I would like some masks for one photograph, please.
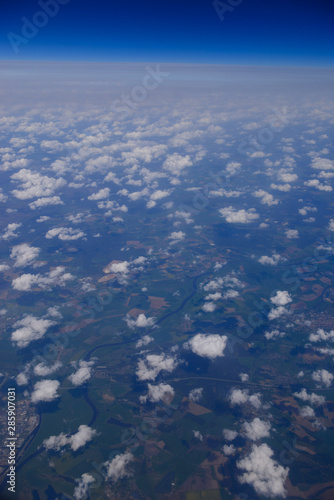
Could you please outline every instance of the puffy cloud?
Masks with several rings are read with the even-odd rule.
[[[304,206],[303,208],[298,210],[298,211],[301,215],[305,216],[309,213],[307,212],[317,212],[317,208],[315,207],[308,206]]]
[[[40,223],[44,222],[51,219],[50,218],[49,216],[42,216],[40,217],[37,219],[36,218],[36,222]]]
[[[328,226],[328,230],[333,231],[334,231],[334,219],[331,219],[329,222]]]
[[[272,309],[271,310],[268,315],[268,319],[271,320],[277,319],[283,315],[288,314],[288,310],[283,306],[279,306],[279,307]]]
[[[86,235],[82,230],[78,229],[74,229],[70,227],[69,228],[65,227],[57,227],[59,228],[54,228],[48,231],[45,236],[47,239],[51,239],[55,237],[57,237],[62,241],[68,241],[77,240],[86,236]]]
[[[270,185],[271,189],[275,189],[280,191],[283,192],[289,192],[291,189],[291,185],[289,184],[280,184],[278,185],[273,183]]]
[[[279,172],[278,177],[282,182],[288,183],[296,181],[298,179],[298,175],[296,174],[289,173],[285,172]]]
[[[158,190],[151,194],[150,199],[154,201],[156,201],[164,198],[170,195],[170,191],[168,190]]]
[[[292,302],[292,299],[288,291],[277,291],[275,295],[270,299],[273,304],[277,306],[284,306]]]
[[[147,345],[154,340],[153,337],[149,336],[150,335],[145,335],[137,341],[136,346],[138,348],[142,347]]]
[[[202,357],[208,358],[212,360],[224,356],[224,351],[226,347],[227,341],[227,337],[216,334],[203,334],[199,333],[190,340],[184,344],[184,347],[192,350],[196,354]]]
[[[295,239],[299,238],[299,234],[298,230],[287,229],[285,232],[286,237],[289,239]]]
[[[227,441],[232,441],[238,436],[238,432],[234,430],[226,429],[224,429],[223,432],[224,439]]]
[[[196,403],[200,401],[202,399],[203,395],[203,388],[195,388],[189,392],[189,397],[188,395],[189,400],[190,400]]]
[[[17,384],[20,386],[27,385],[29,381],[29,379],[26,373],[22,372],[18,374],[15,379]]]
[[[285,336],[285,332],[282,332],[276,329],[273,330],[265,332],[265,336],[267,340],[270,340],[278,338]]]
[[[108,272],[110,272],[116,274],[128,274],[130,270],[129,267],[129,262],[125,261],[121,262],[119,262],[111,264],[108,268]]]
[[[18,237],[18,234],[15,233],[16,230],[22,226],[22,224],[20,223],[9,223],[3,235],[0,235],[0,239],[7,240]]]
[[[97,431],[86,425],[80,425],[77,432],[71,435],[66,434],[62,433],[58,435],[54,435],[43,441],[43,445],[46,449],[58,451],[62,448],[68,445],[75,452],[80,448],[85,446],[88,442],[92,440],[97,433]]]
[[[6,271],[10,269],[10,266],[9,266],[5,264],[1,264],[0,267],[0,272],[2,272]]]
[[[167,238],[172,240],[172,242],[176,242],[184,239],[186,235],[184,232],[180,231],[176,232],[177,231],[173,232],[172,231],[171,235]]]
[[[240,373],[239,376],[242,382],[247,382],[249,379],[249,375],[246,373]]]
[[[107,187],[102,189],[101,188],[98,192],[91,194],[93,195],[88,196],[88,200],[95,201],[104,199],[109,197],[110,193],[110,189]]]
[[[17,245],[13,247],[11,252],[10,257],[15,260],[14,267],[24,267],[31,264],[38,256],[40,252],[40,248],[31,246],[25,243],[23,244]]]
[[[322,329],[318,329],[317,332],[318,333],[313,333],[309,335],[309,340],[312,342],[327,341],[332,342],[330,341],[334,341],[334,330],[329,331],[331,332],[326,332]]]
[[[91,378],[92,371],[92,367],[94,363],[94,361],[87,361],[81,360],[76,364],[78,367],[77,371],[72,374],[68,377],[70,381],[74,386],[78,386],[82,385],[88,380]]]
[[[11,338],[12,341],[17,343],[18,348],[22,348],[28,346],[32,341],[41,339],[45,334],[49,328],[55,324],[55,322],[47,319],[39,319],[31,315],[26,315],[23,319],[16,322],[13,326],[15,328],[20,327],[12,333]]]
[[[281,466],[272,458],[273,454],[273,450],[266,444],[262,444],[258,446],[254,444],[249,455],[237,462],[237,467],[245,471],[239,478],[239,482],[248,484],[252,486],[257,494],[273,498],[281,497],[286,498],[286,491],[284,488],[284,484],[290,470]]]
[[[278,200],[275,200],[273,196],[269,193],[261,189],[254,192],[253,195],[254,196],[258,198],[261,198],[261,203],[270,206],[276,205],[278,204]]]
[[[219,210],[220,215],[225,218],[226,222],[231,223],[240,223],[244,224],[249,223],[259,218],[259,214],[256,213],[255,209],[243,210],[245,209],[236,210],[231,206],[224,208]]]
[[[60,396],[57,393],[58,387],[59,389],[60,384],[58,380],[52,380],[47,379],[39,382],[34,385],[34,389],[31,395],[31,401],[34,403],[38,403],[42,401],[45,402],[49,402],[54,400]]]
[[[258,409],[262,406],[260,393],[258,393],[250,395],[248,390],[246,389],[233,389],[230,394],[228,398],[232,406],[246,404],[250,404],[256,408],[257,409]]]
[[[334,378],[333,374],[324,369],[320,369],[312,373],[312,379],[317,382],[321,385],[323,385],[326,387],[330,387]]]
[[[205,300],[210,300],[214,301],[222,299],[222,296],[220,292],[216,292],[211,294],[210,294],[205,297]]]
[[[286,260],[278,254],[277,253],[273,253],[271,257],[269,256],[261,256],[258,260],[259,263],[266,265],[276,266],[280,262]]]
[[[29,205],[30,209],[34,210],[37,208],[53,205],[65,205],[59,196],[54,196],[52,197],[47,197],[39,198],[33,202],[29,203]]]
[[[325,191],[330,192],[332,191],[332,187],[328,185],[320,183],[321,182],[317,179],[311,179],[311,180],[304,182],[304,185],[308,187],[313,187],[321,191]]]
[[[270,422],[260,420],[257,416],[250,422],[244,422],[242,429],[243,434],[246,438],[251,440],[256,441],[264,437],[270,437],[270,432],[271,426]]]
[[[38,376],[46,376],[51,374],[55,372],[60,368],[62,367],[62,363],[58,361],[56,361],[52,366],[48,366],[44,363],[42,362],[34,366],[34,374]]]
[[[173,388],[168,384],[159,383],[161,384],[154,386],[152,384],[148,384],[148,394],[145,396],[140,396],[140,402],[145,403],[148,401],[153,402],[157,402],[161,400],[164,400],[169,399],[174,396],[175,392]]]
[[[179,176],[181,175],[182,171],[185,167],[192,166],[192,161],[191,161],[189,156],[187,155],[183,157],[177,153],[175,153],[171,155],[167,155],[167,157],[163,164],[163,169],[178,177]]]
[[[141,313],[142,314],[139,314],[135,321],[128,316],[126,316],[125,320],[127,324],[128,327],[132,329],[137,328],[147,328],[153,326],[155,322],[155,319],[153,318],[146,317],[145,314]]]
[[[310,403],[311,404],[318,406],[325,404],[325,400],[326,401],[324,396],[320,396],[314,393],[308,394],[305,388],[303,388],[299,393],[297,392],[293,394],[294,396]]]
[[[147,355],[145,360],[140,360],[137,369],[136,374],[139,380],[155,380],[158,375],[161,371],[165,371],[170,373],[178,366],[178,362],[175,358],[168,356],[164,354],[158,355],[152,355]]]
[[[232,455],[234,454],[236,450],[234,446],[235,445],[225,445],[227,444],[223,445],[223,453],[227,456]]]
[[[319,170],[334,170],[334,161],[324,158],[316,157],[312,159],[312,168]]]
[[[59,286],[64,287],[68,281],[75,279],[72,274],[64,272],[65,268],[61,266],[59,266],[45,275],[38,274],[34,275],[30,274],[24,274],[17,278],[12,281],[12,285],[15,290],[22,291],[30,291],[33,287],[37,287],[44,290],[50,290],[52,286]]]
[[[16,189],[11,192],[17,199],[24,200],[37,197],[48,197],[54,194],[55,190],[66,185],[66,181],[62,178],[58,178],[58,179],[42,175],[38,173],[34,173],[30,170],[26,169],[21,169],[20,171],[12,175],[10,178],[21,183],[21,190]]]
[[[305,406],[301,408],[300,411],[301,416],[307,419],[314,418],[315,418],[315,413],[312,407],[308,406]]]
[[[216,304],[213,302],[207,302],[202,306],[202,310],[205,312],[214,312],[216,309]]]
[[[224,287],[229,288],[244,288],[245,285],[235,276],[232,274],[230,274],[223,277],[216,278],[205,285],[203,286],[203,290],[207,292],[210,292],[218,290]]]
[[[106,476],[108,480],[115,482],[120,479],[124,478],[130,475],[127,469],[128,465],[134,458],[130,452],[125,452],[127,453],[117,455],[110,461],[105,462],[106,472]]]
[[[95,480],[93,476],[89,474],[85,473],[84,473],[79,480],[76,480],[78,483],[74,490],[73,496],[74,500],[81,500],[86,497],[86,496],[89,492],[89,487]]]
[[[198,439],[202,442],[204,438],[203,439],[203,435],[199,432],[201,431],[197,431],[193,430],[194,437]]]

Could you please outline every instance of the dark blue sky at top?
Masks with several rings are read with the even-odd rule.
[[[229,0],[234,7],[233,11],[227,11],[222,22],[210,0],[149,0],[145,1],[121,0],[117,2],[97,0],[69,0],[67,4],[59,6],[59,12],[52,18],[26,43],[19,44],[18,53],[14,52],[7,36],[9,32],[22,35],[23,15],[32,20],[35,13],[41,10],[37,0],[8,0],[0,4],[1,27],[0,50],[0,60],[59,60],[189,62],[207,63],[334,66],[334,0]]]

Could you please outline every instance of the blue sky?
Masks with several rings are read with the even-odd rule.
[[[334,2],[330,0],[228,0],[233,7],[229,7],[221,20],[212,2],[207,0],[195,0],[139,1],[130,0],[119,2],[96,0],[59,0],[58,11],[53,17],[44,16],[47,25],[35,29],[33,36],[15,41],[17,48],[15,53],[7,33],[23,36],[23,16],[32,22],[41,8],[38,1],[11,0],[1,5],[0,10],[2,21],[0,44],[0,59],[9,60],[139,61],[181,62],[282,65],[333,66],[334,29]],[[38,18],[43,25],[43,18]],[[39,0],[43,3],[48,0]]]

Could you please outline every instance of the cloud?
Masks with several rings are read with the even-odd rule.
[[[107,187],[102,189],[101,188],[98,192],[91,194],[93,195],[88,196],[88,200],[95,201],[104,199],[109,197],[110,193],[110,189]]]
[[[281,466],[273,458],[272,460],[273,450],[266,444],[262,444],[258,446],[254,444],[249,455],[237,462],[237,467],[246,471],[239,477],[239,481],[243,484],[245,483],[254,487],[256,494],[274,498],[281,497],[286,498],[286,491],[284,488],[284,484],[290,470]]]
[[[224,439],[228,441],[232,441],[238,436],[238,432],[234,430],[226,429],[224,429],[223,432]]]
[[[9,266],[5,264],[1,264],[0,267],[0,272],[2,272],[6,271],[10,269],[10,266]]]
[[[265,334],[265,338],[268,340],[270,340],[283,337],[285,336],[285,332],[282,332],[276,329],[275,329],[271,331],[266,331]]]
[[[12,341],[17,343],[18,348],[22,348],[28,346],[32,341],[41,339],[45,334],[50,327],[56,324],[55,322],[47,319],[39,319],[31,315],[26,315],[23,319],[16,322],[13,326],[15,328],[20,327],[12,333],[11,338]]]
[[[43,441],[43,445],[47,450],[51,450],[58,451],[65,446],[69,446],[75,452],[80,448],[85,446],[88,442],[92,440],[97,433],[97,431],[86,425],[80,425],[77,432],[71,435],[62,433],[58,435],[54,435]]]
[[[21,244],[13,247],[11,252],[10,257],[15,260],[14,267],[24,267],[33,263],[33,262],[38,256],[40,252],[40,248],[31,246],[25,243]]]
[[[205,312],[214,312],[216,309],[216,304],[213,302],[207,302],[202,306],[202,310]]]
[[[320,369],[312,373],[312,378],[313,380],[326,387],[330,387],[334,378],[333,374],[324,369]]]
[[[289,239],[297,239],[299,238],[299,234],[298,230],[287,229],[285,232],[286,237]]]
[[[327,341],[331,342],[334,341],[334,330],[329,331],[331,332],[325,332],[323,329],[319,329],[318,328],[317,333],[313,333],[309,335],[309,340],[312,342]]]
[[[292,299],[288,291],[277,291],[275,295],[270,299],[273,304],[277,306],[284,306],[292,302]]]
[[[324,396],[320,396],[314,393],[308,394],[305,388],[303,388],[299,393],[297,392],[293,393],[294,396],[310,403],[314,405],[319,406],[325,404],[325,400],[326,401]]]
[[[180,231],[176,232],[172,232],[168,239],[171,239],[173,243],[179,241],[180,241],[184,239],[186,235],[184,232]]]
[[[289,192],[291,189],[291,185],[289,184],[281,184],[279,185],[272,183],[270,186],[271,189],[275,189],[280,191],[283,192]]]
[[[319,170],[334,170],[334,161],[324,158],[316,157],[312,159],[312,168]]]
[[[134,460],[133,455],[129,452],[125,452],[127,453],[117,455],[110,461],[105,462],[106,472],[106,476],[108,480],[115,482],[120,479],[127,477],[131,474],[127,470],[127,468],[129,463]]]
[[[35,201],[30,203],[29,204],[30,209],[34,210],[37,208],[39,208],[52,205],[52,206],[57,205],[64,205],[64,203],[60,198],[59,196],[54,196],[52,197],[47,197],[39,198]]]
[[[224,356],[224,351],[226,347],[227,341],[227,337],[216,334],[203,334],[199,333],[186,343],[184,345],[185,348],[190,349],[196,354],[202,357],[208,358],[212,360]]]
[[[313,187],[321,191],[324,191],[331,192],[333,188],[329,185],[323,184],[317,179],[314,179],[304,182],[304,185],[308,187]]]
[[[242,428],[242,432],[245,437],[253,441],[256,441],[264,437],[270,437],[270,432],[271,426],[270,422],[263,421],[256,417],[250,422],[244,422]]]
[[[54,228],[48,231],[45,235],[46,239],[51,239],[55,237],[57,237],[62,241],[68,241],[77,240],[86,236],[86,235],[82,230],[78,229],[74,229],[70,227],[69,228],[65,227],[57,227],[59,228]]]
[[[140,360],[137,369],[136,374],[139,380],[155,380],[158,375],[161,371],[165,371],[170,373],[178,366],[178,362],[175,358],[168,356],[164,354],[158,355],[152,355],[147,355],[145,360]]]
[[[182,172],[186,167],[190,166],[194,163],[190,160],[189,154],[183,157],[177,153],[175,153],[171,155],[167,155],[167,157],[163,164],[163,169],[169,172],[175,176],[180,176]]]
[[[238,211],[231,206],[224,208],[219,210],[220,215],[225,218],[226,222],[231,223],[240,223],[244,224],[249,223],[259,218],[259,216],[253,208],[248,210],[242,209]]]
[[[301,416],[307,419],[314,418],[315,418],[315,413],[312,407],[308,406],[303,406],[305,407],[300,408],[300,412]]]
[[[148,384],[148,394],[145,396],[140,396],[139,400],[141,401],[139,402],[146,403],[147,401],[154,402],[152,403],[157,402],[161,400],[169,400],[174,396],[175,392],[173,388],[168,384],[159,383],[161,384],[154,386],[152,384]]]
[[[333,231],[334,231],[334,219],[331,219],[329,222],[328,226],[328,230]]]
[[[253,407],[257,409],[261,408],[262,405],[261,400],[261,394],[257,393],[250,395],[248,390],[246,389],[232,389],[232,390],[228,398],[232,406],[245,404],[249,404],[253,406]]]
[[[147,328],[153,326],[155,322],[155,319],[151,317],[151,318],[147,317],[142,313],[137,316],[136,320],[131,319],[131,318],[127,315],[125,319],[126,322],[128,327],[132,329],[137,328]]]
[[[225,445],[227,444],[223,445],[223,453],[227,456],[234,454],[236,450],[234,446],[234,445],[230,444],[232,445]]]
[[[51,374],[55,372],[60,368],[62,367],[62,363],[58,361],[56,361],[52,366],[48,366],[44,363],[42,362],[34,366],[34,374],[38,376],[46,376]]]
[[[79,480],[76,480],[78,483],[74,490],[73,496],[74,500],[81,500],[86,497],[86,496],[89,492],[89,487],[95,480],[93,476],[89,474],[85,473],[84,473]]]
[[[18,237],[18,234],[15,233],[16,230],[22,226],[22,224],[20,223],[9,223],[4,233],[0,237],[0,239],[7,240]]]
[[[258,198],[261,198],[261,203],[270,206],[276,205],[279,203],[277,199],[276,201],[273,196],[269,193],[261,189],[254,192],[253,195],[254,196]]]
[[[90,379],[92,374],[92,366],[94,365],[94,361],[87,361],[81,360],[75,365],[79,367],[78,368],[77,371],[72,374],[68,377],[71,383],[75,386],[80,386],[82,385]]]
[[[203,395],[203,388],[195,388],[189,392],[189,397],[188,395],[189,400],[190,400],[196,403],[200,401],[202,399]]]
[[[12,193],[17,199],[24,200],[37,197],[48,197],[53,195],[56,189],[58,189],[66,185],[65,179],[61,178],[54,178],[42,175],[27,169],[21,169],[20,171],[12,175],[10,178],[21,183],[21,190],[14,189]]]
[[[258,260],[259,263],[266,265],[276,266],[280,262],[286,260],[278,254],[277,253],[273,253],[271,257],[269,256],[261,256]]]
[[[57,393],[58,387],[59,389],[60,384],[58,380],[52,380],[46,379],[38,382],[34,385],[34,389],[31,395],[31,401],[34,403],[38,403],[42,401],[45,402],[50,402],[58,398],[59,396]]]
[[[153,337],[149,336],[150,335],[146,335],[142,337],[142,338],[137,341],[136,346],[138,348],[142,347],[147,345],[154,340]]]
[[[200,431],[193,430],[194,437],[198,439],[202,442],[203,442],[203,438],[204,440],[202,433],[201,435]]]
[[[29,383],[29,379],[26,373],[22,372],[16,376],[16,383],[20,386],[27,385]]]
[[[75,279],[72,274],[64,272],[65,268],[60,266],[45,275],[38,274],[34,275],[30,274],[24,274],[17,278],[12,281],[12,286],[15,290],[22,291],[30,291],[33,287],[37,287],[44,290],[51,290],[52,286],[59,286],[64,287],[68,281]]]

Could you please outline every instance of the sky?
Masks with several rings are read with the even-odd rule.
[[[154,0],[141,1],[135,0],[120,1],[90,0],[44,0],[34,1],[13,0],[1,3],[0,60],[21,60],[133,62],[176,62],[257,65],[300,66],[312,66],[333,67],[334,61],[333,49],[334,45],[334,2],[329,0],[230,0],[223,2],[204,0],[169,0],[165,2]],[[43,3],[45,10],[51,9],[50,14],[40,15]]]

